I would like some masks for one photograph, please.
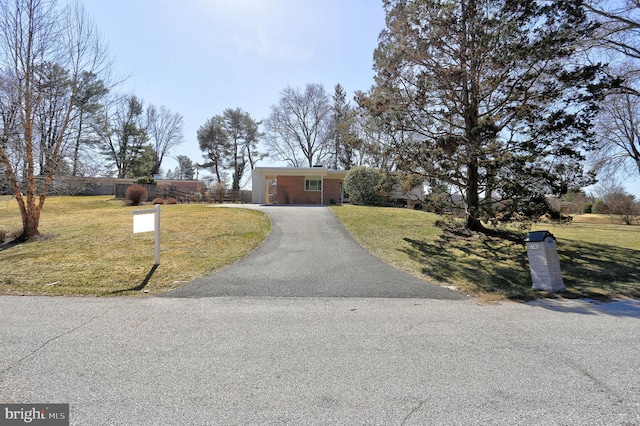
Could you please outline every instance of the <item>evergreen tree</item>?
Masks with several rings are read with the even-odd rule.
[[[227,161],[228,167],[232,172],[232,183],[231,190],[236,192],[240,190],[241,182],[248,165],[253,170],[255,162],[262,156],[257,150],[257,145],[260,134],[258,130],[259,123],[253,120],[248,113],[237,108],[235,109],[226,109],[223,113],[222,119],[228,139],[229,146],[228,147]]]
[[[76,98],[76,102],[78,109],[78,113],[74,125],[75,136],[73,141],[71,157],[72,165],[71,176],[78,176],[82,174],[81,165],[81,155],[83,148],[94,146],[99,142],[92,130],[92,125],[95,121],[101,108],[100,101],[109,93],[104,81],[99,79],[95,73],[87,72],[83,72],[81,78],[78,94]]]
[[[524,216],[535,218],[551,212],[545,196],[549,194],[561,194],[591,181],[583,169],[584,152],[592,147],[591,125],[601,84],[598,65],[582,66],[577,62],[576,43],[594,31],[578,1],[541,2],[524,0],[385,0],[386,25],[374,54],[375,84],[367,96],[360,96],[360,104],[384,122],[386,127],[402,134],[397,140],[398,166],[448,183],[462,191],[467,210],[467,228],[483,231],[482,219],[513,219]]]
[[[193,180],[195,172],[194,164],[187,156],[183,155],[178,155],[176,158],[178,162],[178,166],[176,169],[176,178],[184,180]]]
[[[361,148],[362,142],[355,131],[356,117],[356,112],[346,100],[346,93],[343,87],[338,83],[334,90],[331,120],[331,127],[334,149],[332,165],[334,169],[341,169],[348,170],[355,165],[356,157],[355,151]]]
[[[131,169],[135,164],[136,176],[139,176],[141,164],[146,164],[144,160],[136,157],[144,155],[148,139],[143,114],[143,101],[134,95],[127,95],[116,100],[113,109],[104,108],[103,115],[97,124],[95,129],[102,143],[103,153],[117,167],[117,178],[132,177]],[[148,171],[144,171],[144,176],[151,175],[152,164]]]
[[[218,183],[223,182],[222,174],[224,167],[224,162],[229,150],[229,139],[225,129],[222,117],[218,116],[214,116],[201,126],[197,132],[197,137],[199,144],[200,150],[204,152],[205,163],[201,166],[211,169],[215,175]]]
[[[198,131],[198,140],[207,162],[202,166],[212,168],[217,178],[218,183],[222,182],[222,171],[226,169],[230,170],[232,174],[232,191],[239,191],[242,179],[247,168],[253,169],[257,161],[261,160],[266,154],[260,153],[257,149],[258,141],[262,135],[258,129],[261,123],[253,120],[249,114],[238,108],[234,109],[227,108],[222,115],[217,115],[208,120]]]

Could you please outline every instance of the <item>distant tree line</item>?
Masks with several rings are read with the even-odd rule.
[[[339,83],[330,95],[320,83],[284,88],[265,120],[256,120],[240,108],[227,109],[204,122],[195,135],[204,157],[200,164],[178,155],[178,167],[163,174],[176,178],[193,178],[201,169],[210,171],[218,183],[236,191],[246,185],[251,169],[267,156],[295,167],[323,165],[346,170],[365,165],[415,181],[419,178],[440,194],[445,191],[461,194],[468,229],[483,231],[488,222],[557,217],[559,212],[548,199],[567,197],[609,175],[640,174],[640,127],[637,120],[640,95],[640,2],[634,1],[609,2],[604,0],[522,1],[486,0],[382,0],[387,20],[374,53],[374,85],[356,92],[352,103]],[[104,176],[133,177],[161,175],[164,158],[184,141],[182,116],[165,107],[146,103],[134,94],[119,94],[104,42],[78,2],[60,4],[55,0],[0,0],[0,188],[15,195],[24,221],[20,241],[37,237],[40,213],[55,176]]]
[[[615,180],[605,180],[595,186],[593,190],[588,192],[582,191],[570,192],[560,199],[555,200],[556,208],[566,210],[567,213],[572,215],[579,214],[594,214],[607,215],[618,219],[623,223],[629,225],[636,224],[640,224],[640,202],[633,194],[628,194],[620,183]]]

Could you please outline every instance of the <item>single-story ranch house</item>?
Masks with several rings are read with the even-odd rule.
[[[346,202],[343,184],[347,171],[331,170],[325,167],[255,167],[252,172],[252,203],[261,204],[312,204],[327,205]]]

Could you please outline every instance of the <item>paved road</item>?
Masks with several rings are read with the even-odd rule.
[[[0,403],[70,403],[71,425],[443,425],[480,424],[503,425],[640,425],[640,302],[629,300],[606,304],[577,301],[551,301],[531,303],[479,304],[470,299],[429,298],[431,287],[381,265],[353,245],[336,224],[313,229],[320,220],[306,220],[331,213],[319,207],[298,217],[297,237],[287,240],[278,211],[269,212],[274,218],[274,234],[247,259],[248,264],[263,268],[253,276],[242,262],[175,292],[189,297],[114,298],[0,297]],[[322,260],[301,265],[288,263],[292,255],[278,250],[309,251],[305,258]],[[334,243],[330,250],[321,250],[312,244],[318,232]],[[289,279],[294,270],[302,278],[300,287]],[[301,297],[303,290],[322,297]],[[368,297],[335,297],[339,294],[363,295]],[[356,266],[346,260],[358,258]]]
[[[580,302],[529,305],[521,304],[481,305],[469,300],[342,298],[94,298],[0,297],[0,403],[71,403],[72,425],[477,425],[640,425],[640,324],[638,304],[597,305]]]
[[[272,233],[262,245],[246,258],[212,275],[195,281],[165,295],[171,297],[254,296],[295,297],[358,297],[460,299],[461,295],[443,287],[431,284],[406,274],[385,264],[371,255],[352,239],[329,208],[322,206],[253,206],[270,215],[272,223]]]

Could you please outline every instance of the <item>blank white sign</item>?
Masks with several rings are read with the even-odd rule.
[[[155,214],[153,212],[146,214],[133,214],[133,233],[153,232],[155,229]]]

